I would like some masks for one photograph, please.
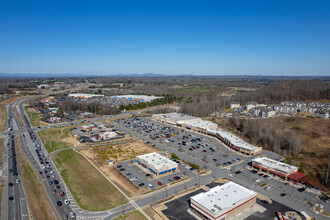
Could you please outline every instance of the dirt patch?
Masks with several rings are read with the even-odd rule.
[[[126,193],[130,197],[134,196],[141,195],[148,191],[147,189],[140,189],[135,186],[115,169],[117,162],[125,160],[134,158],[138,155],[140,155],[152,152],[161,152],[150,145],[145,144],[140,140],[134,142],[122,144],[115,145],[111,147],[109,146],[105,146],[95,147],[87,149],[76,149],[85,156],[95,165],[110,179]],[[114,157],[108,157],[104,159],[107,155],[117,156],[115,165],[109,167],[107,162],[110,158],[114,159]]]
[[[147,154],[148,153],[155,152],[159,153],[162,152],[153,147],[149,144],[145,144],[143,140],[138,140],[128,143],[126,143],[114,145],[96,146],[96,147],[89,148],[93,154],[97,155],[100,158],[105,162],[106,162],[111,159],[115,161],[115,163],[118,162],[136,158],[137,155]]]
[[[16,97],[15,97],[5,100],[1,102],[0,103],[2,105],[6,105],[10,104],[10,103],[18,100],[24,98],[29,97],[27,96],[24,97],[18,96]]]
[[[23,152],[21,148],[21,143],[18,134],[15,139],[16,144],[17,148],[17,160],[19,161],[18,166],[19,171],[23,179],[27,195],[29,205],[35,215],[35,218],[40,220],[49,219],[55,219],[55,216],[47,199],[42,183],[38,180],[41,177],[34,170],[27,159]]]
[[[154,220],[164,220],[161,216],[156,213],[152,208],[151,205],[148,205],[142,208],[142,209],[148,216]]]

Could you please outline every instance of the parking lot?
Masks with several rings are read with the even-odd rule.
[[[126,161],[122,162],[117,166],[117,170],[134,184],[138,187],[143,188],[147,187],[151,189],[158,188],[164,185],[166,185],[184,178],[196,176],[196,174],[193,174],[191,170],[189,170],[184,166],[181,164],[179,164],[179,171],[169,173],[157,176],[156,176],[146,169],[143,169],[141,165],[140,165],[134,160],[129,160],[131,161]]]
[[[231,165],[241,161],[243,157],[232,152],[210,137],[194,133],[189,131],[174,127],[172,127],[150,120],[150,118],[131,118],[129,119],[125,119],[117,120],[118,123],[128,128],[146,136],[161,143],[165,144],[171,148],[186,154],[192,158],[192,163],[200,164],[199,161],[204,161],[220,168],[225,167],[231,166]],[[171,150],[168,151],[172,154]]]

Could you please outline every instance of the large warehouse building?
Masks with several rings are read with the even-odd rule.
[[[117,100],[121,99],[126,100],[124,99],[131,101],[136,100],[134,101],[145,102],[149,102],[155,99],[162,98],[162,97],[151,96],[141,95],[120,95],[116,96],[111,96],[112,99],[119,99]]]
[[[201,219],[212,220],[226,220],[231,218],[237,215],[247,209],[255,205],[257,193],[233,182],[228,182],[226,184],[212,188],[210,191],[204,192],[191,197],[191,204],[190,202],[191,211]]]
[[[104,95],[91,94],[81,93],[72,93],[74,94],[69,94],[68,97],[79,98],[89,98],[100,97],[104,97]]]
[[[259,157],[252,160],[252,166],[257,169],[264,172],[271,173],[278,176],[282,177],[282,178],[286,179],[292,174],[298,172],[298,167],[292,166],[292,165],[281,162],[265,157]]]
[[[144,154],[146,155],[137,156],[136,161],[140,164],[145,168],[149,170],[154,173],[154,174],[159,175],[177,170],[178,170],[178,164],[168,158],[161,155],[157,153],[153,152],[154,153]]]
[[[258,154],[262,152],[262,148],[250,144],[246,142],[234,135],[222,129],[218,128],[217,124],[210,121],[205,121],[200,118],[192,116],[186,114],[176,113],[168,113],[166,114],[156,114],[152,115],[152,119],[156,121],[173,125],[187,129],[197,132],[215,137],[232,149],[246,155],[250,156]]]

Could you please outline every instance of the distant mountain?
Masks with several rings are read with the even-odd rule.
[[[25,78],[32,77],[30,78],[51,77],[90,77],[101,76],[99,77],[105,76],[109,77],[114,76],[123,77],[125,76],[130,77],[144,76],[142,77],[162,76],[168,76],[165,74],[160,74],[150,73],[140,74],[136,73],[130,74],[121,74],[123,73],[115,74],[97,74],[77,73],[62,73],[58,74],[50,73],[0,73],[0,78]]]

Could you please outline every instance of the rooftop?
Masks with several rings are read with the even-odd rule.
[[[196,120],[197,119],[201,120],[200,118],[192,116],[185,114],[173,112],[174,113],[160,114],[155,114],[155,116],[169,119],[173,121],[179,122],[182,121]]]
[[[265,157],[259,157],[252,160],[253,161],[263,165],[264,166],[286,173],[290,173],[296,171],[298,168],[289,164],[288,164],[281,162]]]
[[[224,130],[216,129],[218,130],[212,129],[206,129],[209,131],[215,133],[217,133],[222,137],[228,140],[234,145],[240,148],[250,150],[260,149],[261,148],[250,144],[246,142],[234,135]]]
[[[174,162],[168,158],[161,155],[155,152],[147,154],[144,155],[138,156],[137,157],[137,158],[145,160],[149,165],[150,166],[157,170],[164,170],[168,168],[170,168],[174,166],[177,166],[177,163]]]
[[[210,126],[216,126],[218,125],[214,123],[209,121],[201,120],[200,121],[186,122],[186,124],[191,126],[200,128],[204,128],[204,129],[209,127]]]
[[[190,198],[195,201],[201,205],[209,211],[215,214],[218,214],[224,210],[229,210],[239,204],[257,195],[257,193],[242,186],[233,182],[228,182],[226,184],[212,188],[210,191],[198,194]]]

